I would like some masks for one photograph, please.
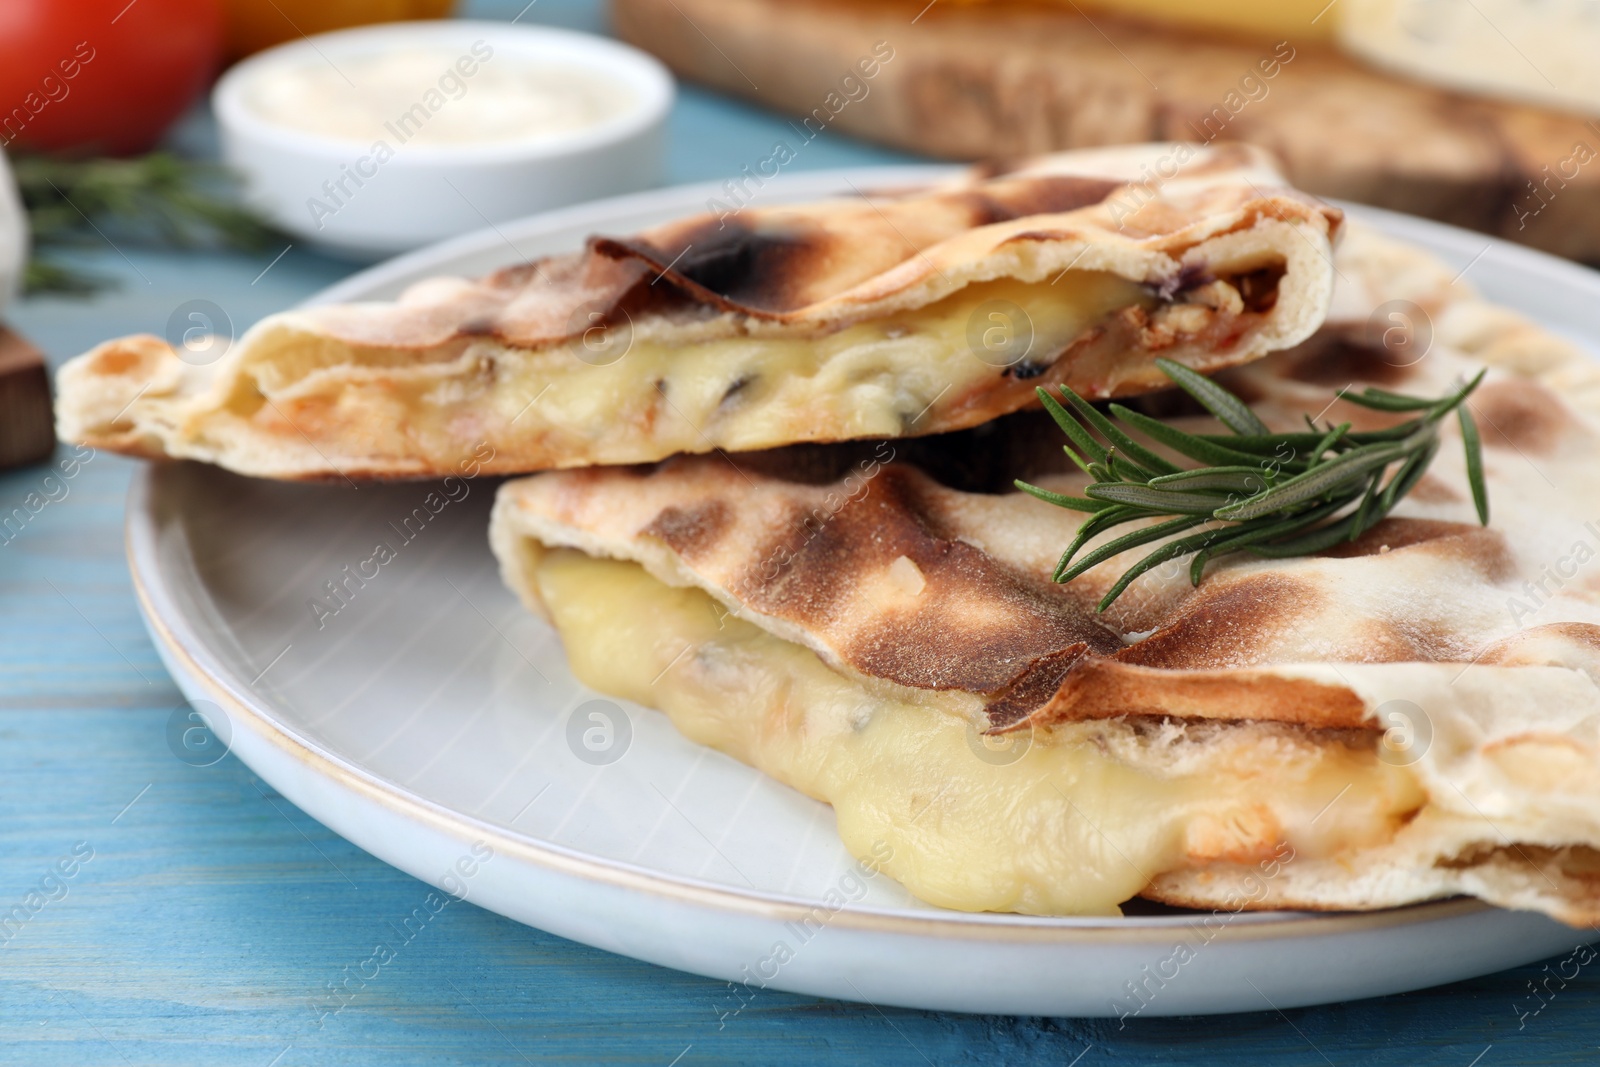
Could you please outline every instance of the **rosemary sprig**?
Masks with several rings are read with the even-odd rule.
[[[1096,608],[1104,612],[1138,576],[1166,561],[1193,554],[1190,579],[1198,587],[1208,561],[1241,551],[1272,559],[1310,554],[1356,539],[1383,519],[1420,479],[1439,448],[1438,425],[1454,411],[1459,421],[1471,491],[1479,521],[1487,525],[1489,514],[1479,432],[1464,402],[1485,377],[1483,371],[1444,398],[1428,399],[1368,387],[1359,393],[1341,390],[1338,397],[1376,411],[1412,414],[1408,420],[1379,431],[1353,432],[1350,422],[1318,428],[1308,416],[1308,431],[1273,434],[1245,403],[1219,384],[1175,362],[1159,358],[1156,366],[1233,433],[1191,434],[1113,402],[1108,417],[1064,385],[1060,403],[1043,388],[1037,391],[1046,409],[1069,438],[1065,453],[1094,480],[1079,497],[1049,491],[1019,480],[1015,487],[1057,507],[1089,513],[1052,574],[1055,582],[1067,582],[1126,550],[1164,540],[1116,581]],[[1129,436],[1112,418],[1178,454],[1208,466],[1184,469]],[[1089,540],[1125,523],[1159,518],[1167,521],[1139,526],[1080,556]]]
[[[266,223],[238,202],[233,189],[235,178],[221,166],[158,152],[134,159],[70,159],[41,155],[19,154],[11,162],[28,219],[34,256],[26,267],[25,288],[30,293],[90,294],[114,284],[109,278],[80,272],[56,254],[60,251],[108,241],[182,249],[216,247],[258,251],[267,246],[273,235]]]

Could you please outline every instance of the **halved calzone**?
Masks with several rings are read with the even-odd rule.
[[[1339,258],[1356,324],[1385,296],[1415,300],[1432,315],[1434,347],[1414,364],[1370,343],[1358,326],[1332,325],[1305,344],[1225,375],[1273,428],[1292,429],[1305,412],[1369,427],[1391,417],[1329,399],[1342,386],[1364,383],[1436,396],[1486,362],[1494,369],[1471,401],[1482,429],[1493,526],[1477,525],[1459,445],[1450,442],[1397,512],[1356,541],[1308,558],[1222,560],[1193,588],[1185,559],[1144,575],[1102,615],[1094,605],[1143,549],[1109,561],[1062,587],[1049,576],[1081,516],[999,488],[1019,473],[1063,492],[1082,489],[1048,420],[1028,412],[952,437],[730,457],[684,457],[653,467],[548,473],[504,485],[490,535],[508,583],[559,629],[576,674],[592,686],[666,711],[681,729],[834,806],[842,839],[860,856],[891,845],[887,871],[924,899],[954,908],[1049,913],[1107,913],[1135,894],[1184,905],[1365,909],[1463,893],[1585,924],[1600,920],[1600,533],[1594,523],[1600,431],[1600,370],[1564,343],[1468,295],[1427,257],[1358,231]],[[1204,430],[1206,421],[1167,409],[1174,423]]]
[[[1210,371],[1301,342],[1323,319],[1331,287],[1330,244],[1340,213],[1288,188],[1261,154],[1244,148],[1158,145],[1051,156],[1006,173],[978,172],[937,187],[691,218],[626,238],[592,238],[583,251],[510,268],[480,280],[437,279],[417,284],[396,302],[314,307],[268,316],[210,364],[149,335],[114,340],[67,364],[59,375],[58,425],[62,438],[131,454],[200,459],[249,474],[284,478],[427,477],[451,472],[464,457],[493,451],[484,471],[512,472],[657,460],[678,453],[755,450],[794,442],[895,437],[961,429],[1034,403],[1034,386],[1061,381],[1095,397],[1139,392],[1160,383],[1156,355]]]

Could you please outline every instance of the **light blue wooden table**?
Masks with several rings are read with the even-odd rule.
[[[723,1028],[726,986],[569,943],[464,903],[451,908],[340,1013],[319,1022],[310,1005],[385,933],[383,916],[409,912],[427,888],[347,843],[281,799],[232,757],[203,769],[176,760],[164,738],[169,715],[182,702],[140,625],[123,556],[122,515],[131,462],[100,454],[67,483],[46,483],[46,467],[0,475],[0,514],[35,492],[54,498],[11,541],[0,540],[0,913],[37,891],[52,899],[0,943],[0,1062],[24,1064],[388,1064],[622,1062],[654,1065],[1034,1062],[1090,1066],[1147,1062],[1453,1065],[1592,1063],[1600,1059],[1600,969],[1583,972],[1530,1015],[1536,966],[1412,995],[1298,1011],[1203,1019],[1140,1019],[1120,1031],[1115,1022],[958,1016],[885,1009],[766,992]],[[353,267],[295,247],[268,270],[271,256],[183,255],[102,249],[84,254],[85,265],[120,279],[120,289],[87,301],[25,301],[9,317],[59,362],[114,334],[162,330],[173,307],[194,297],[217,301],[239,329],[345,276]],[[685,88],[671,122],[670,182],[721,178],[766,155],[788,128],[779,116]],[[906,157],[824,134],[795,160],[794,169],[904,161]],[[537,0],[522,19],[601,31],[600,11],[588,3]],[[179,133],[179,142],[204,152],[212,135],[202,114]],[[515,16],[525,0],[482,1],[467,10],[483,17]],[[62,880],[49,874],[75,851],[93,856]]]

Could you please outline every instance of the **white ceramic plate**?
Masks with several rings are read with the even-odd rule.
[[[1185,913],[1155,908],[1119,920],[955,913],[919,903],[886,877],[860,880],[834,832],[831,811],[731,759],[683,740],[658,712],[599,700],[571,677],[554,633],[503,590],[484,537],[492,482],[458,483],[453,498],[436,485],[308,486],[249,480],[195,464],[149,466],[133,484],[127,524],[130,562],[148,628],[177,682],[249,766],[302,809],[371,853],[422,879],[499,913],[591,945],[731,982],[725,1009],[734,1014],[758,987],[931,1009],[1042,1015],[1188,1014],[1278,1008],[1385,994],[1492,972],[1561,952],[1586,938],[1545,918],[1458,900],[1369,914]],[[625,232],[701,209],[717,189],[702,185],[625,197],[501,226],[395,260],[338,284],[319,300],[382,298],[431,273],[473,273],[576,246],[591,231]],[[1487,294],[1579,339],[1600,338],[1600,278],[1574,265],[1466,232],[1364,208],[1356,213],[1461,265]],[[767,202],[903,183],[941,173],[931,167],[801,175],[763,189]],[[180,710],[169,735],[176,749],[197,762],[218,758]]]

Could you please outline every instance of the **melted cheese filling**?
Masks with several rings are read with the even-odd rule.
[[[1063,349],[1113,311],[1132,306],[1151,308],[1157,303],[1145,287],[1114,274],[1075,271],[1056,288],[1007,280],[972,285],[938,303],[817,336],[737,336],[682,345],[637,341],[614,363],[592,366],[582,374],[568,373],[585,354],[581,340],[563,348],[531,354],[516,384],[500,394],[511,418],[517,398],[542,393],[536,409],[558,430],[588,441],[614,434],[620,425],[644,426],[687,451],[703,451],[702,430],[724,448],[747,451],[786,443],[822,420],[832,434],[853,437],[900,436],[938,401],[953,402],[1011,369],[1048,366]]]
[[[703,332],[721,331],[725,336],[693,340],[636,337],[626,326],[593,331],[565,344],[539,349],[514,348],[488,338],[428,353],[345,344],[325,335],[293,328],[257,347],[232,384],[224,406],[237,417],[276,418],[265,397],[271,395],[296,424],[335,438],[351,423],[344,412],[375,411],[382,418],[363,418],[360,452],[436,455],[487,440],[508,458],[520,450],[571,455],[573,464],[630,462],[679,451],[755,450],[803,440],[898,436],[927,429],[931,420],[1017,378],[1024,381],[1051,365],[1066,348],[1119,310],[1142,308],[1168,344],[1194,336],[1242,311],[1238,293],[1223,281],[1184,296],[1190,303],[1162,304],[1147,287],[1106,271],[1069,271],[1052,284],[1005,279],[971,284],[936,303],[818,335],[773,334],[765,324],[709,323]],[[1116,373],[1111,365],[1087,369],[1102,376]]]
[[[574,674],[595,689],[663,710],[690,739],[719,749],[834,807],[840,835],[853,855],[878,864],[924,901],[954,909],[1042,914],[1111,914],[1161,872],[1218,861],[1257,863],[1291,854],[1319,858],[1386,842],[1423,803],[1422,789],[1407,770],[1380,761],[1375,745],[1362,748],[1274,727],[1225,726],[1193,744],[1117,722],[1073,724],[1031,738],[989,739],[969,725],[980,704],[974,696],[862,683],[830,667],[817,654],[736,617],[700,589],[668,586],[632,562],[596,559],[570,549],[547,550],[527,542],[538,591],[562,637]]]

